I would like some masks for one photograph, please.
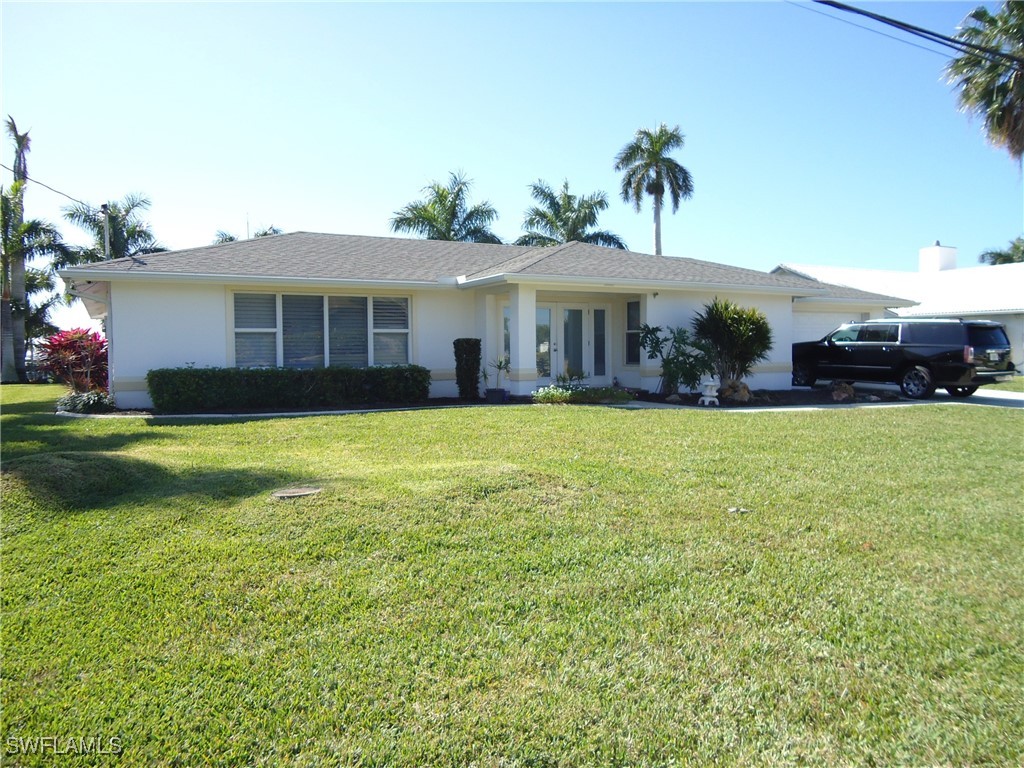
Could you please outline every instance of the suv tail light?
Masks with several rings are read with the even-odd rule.
[[[969,364],[972,363],[974,356],[974,347],[969,345],[965,345],[963,350],[964,354],[964,362]]]

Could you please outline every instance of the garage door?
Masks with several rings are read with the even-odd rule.
[[[846,312],[794,312],[793,318],[794,332],[794,341],[806,341],[820,339],[843,323],[860,321],[867,318],[866,314],[848,311]]]

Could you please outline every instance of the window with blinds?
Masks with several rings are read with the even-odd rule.
[[[402,297],[373,297],[236,293],[234,297],[235,331],[235,364],[240,367],[267,367],[314,368],[326,365],[360,367],[409,363],[409,299]]]
[[[408,350],[409,334],[408,299],[375,297],[372,302],[373,306],[373,357],[375,365],[386,365],[405,364],[409,358]]]
[[[235,294],[234,301],[235,323],[235,364],[240,367],[277,367],[277,306],[276,297],[271,294]]]
[[[627,317],[625,342],[626,358],[626,364],[637,365],[640,363],[640,336],[641,332],[640,309],[640,301],[629,301],[627,304]]]
[[[324,327],[324,298],[320,296],[294,295],[282,295],[283,366],[290,368],[310,368],[325,367]]]

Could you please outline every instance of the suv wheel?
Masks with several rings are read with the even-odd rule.
[[[916,399],[926,399],[932,396],[935,390],[935,386],[932,375],[928,369],[922,366],[915,366],[905,370],[899,382],[902,393],[909,398]]]
[[[976,392],[978,388],[977,386],[959,386],[957,387],[946,387],[947,392],[953,397],[964,398],[968,397]]]
[[[812,368],[809,364],[802,362],[793,364],[792,379],[792,386],[803,386],[812,387],[816,381],[816,377]]]

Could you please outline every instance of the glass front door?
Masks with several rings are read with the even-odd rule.
[[[588,384],[606,385],[610,376],[607,365],[609,336],[607,326],[609,310],[606,305],[570,304],[537,304],[535,323],[535,361],[538,385],[547,385],[560,376],[585,377]],[[506,305],[502,310],[504,354],[509,357],[512,343],[511,310]]]
[[[605,323],[606,313],[605,308],[593,309],[587,305],[559,304],[543,304],[537,306],[537,323],[536,327],[538,384],[548,384],[560,376],[571,377],[586,377],[589,383],[602,383],[605,377],[606,343]]]

